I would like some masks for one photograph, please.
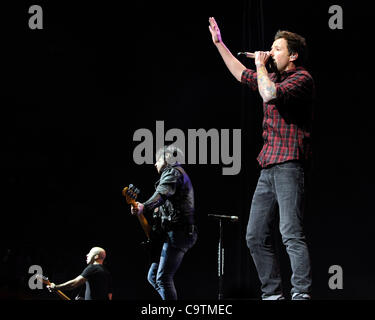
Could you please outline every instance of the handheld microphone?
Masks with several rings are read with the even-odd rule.
[[[244,55],[248,58],[250,58],[254,59],[255,57],[255,53],[249,52],[239,52],[238,51],[237,56]]]
[[[208,216],[216,218],[231,220],[229,221],[234,222],[238,222],[239,218],[238,216],[232,216],[222,215],[212,214],[208,214]]]
[[[278,78],[280,78],[280,74],[277,68],[276,62],[275,61],[271,55],[267,63],[267,65],[271,71],[271,72],[275,72]],[[255,53],[249,52],[239,52],[238,51],[237,56],[244,55],[248,58],[255,59]]]

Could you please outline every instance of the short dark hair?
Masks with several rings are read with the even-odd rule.
[[[305,38],[295,33],[289,31],[283,30],[279,30],[275,35],[274,40],[276,40],[282,38],[286,40],[287,42],[287,46],[289,53],[289,54],[293,54],[298,53],[298,58],[293,62],[297,66],[301,66],[306,64],[308,56],[307,47]]]

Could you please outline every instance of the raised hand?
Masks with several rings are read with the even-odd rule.
[[[218,26],[216,21],[215,21],[214,17],[210,17],[209,20],[210,25],[209,26],[209,31],[211,32],[212,38],[214,44],[222,42],[222,40],[220,30]]]

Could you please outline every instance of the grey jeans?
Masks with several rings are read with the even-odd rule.
[[[282,295],[282,284],[279,265],[275,252],[273,240],[274,224],[277,218],[276,203],[279,207],[279,229],[290,260],[292,272],[291,282],[292,286],[291,293],[310,293],[312,281],[310,259],[303,227],[304,183],[304,170],[300,163],[292,161],[274,165],[268,168],[262,169],[252,201],[246,236],[247,245],[256,267],[261,284],[262,294],[262,299],[276,295]]]

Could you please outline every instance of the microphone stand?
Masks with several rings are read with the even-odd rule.
[[[223,236],[223,227],[222,218],[219,218],[219,233],[218,254],[218,269],[219,287],[218,300],[222,300],[224,297],[224,248],[223,243],[224,239]]]
[[[224,298],[224,238],[223,225],[223,221],[224,219],[232,221],[236,221],[238,220],[233,220],[231,216],[216,215],[212,214],[207,215],[215,218],[219,220],[219,231],[218,252],[218,276],[219,282],[218,286],[219,290],[218,295],[218,300],[223,300]]]

